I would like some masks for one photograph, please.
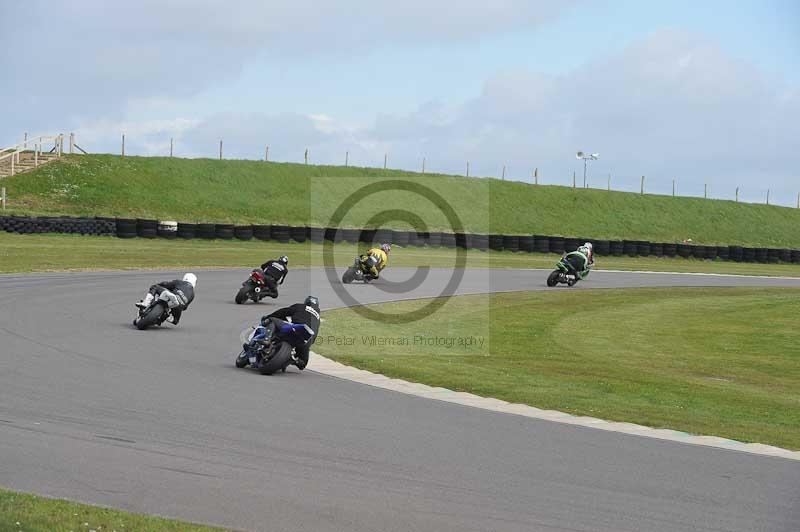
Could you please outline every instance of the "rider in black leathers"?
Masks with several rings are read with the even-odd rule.
[[[285,255],[276,260],[270,260],[261,265],[261,269],[264,271],[265,277],[265,281],[269,295],[274,298],[277,298],[278,294],[277,286],[282,285],[288,272],[288,256]]]

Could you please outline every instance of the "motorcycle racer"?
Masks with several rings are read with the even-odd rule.
[[[370,248],[364,255],[361,255],[361,260],[372,279],[378,279],[381,271],[388,265],[388,255],[391,250],[391,245],[388,243],[384,243],[379,247]]]
[[[164,281],[151,286],[148,292],[143,299],[134,305],[140,309],[144,309],[150,306],[150,305],[156,297],[163,296],[167,300],[170,311],[170,315],[166,320],[176,325],[179,323],[183,311],[187,309],[195,297],[195,288],[197,280],[197,276],[192,273],[186,273],[181,280]]]

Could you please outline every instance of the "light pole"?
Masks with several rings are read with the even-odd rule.
[[[584,167],[583,178],[584,188],[586,188],[587,170],[587,160],[597,160],[599,157],[599,153],[587,154],[579,150],[576,154],[576,159],[583,159],[584,163]]]

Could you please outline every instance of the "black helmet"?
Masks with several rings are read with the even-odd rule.
[[[305,305],[310,306],[314,308],[319,308],[319,301],[317,297],[313,296],[307,296],[304,302]]]
[[[284,255],[285,256],[281,256],[278,260],[285,265],[288,264],[288,256]]]

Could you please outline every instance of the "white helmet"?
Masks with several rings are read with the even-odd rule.
[[[183,277],[183,281],[187,282],[193,287],[195,287],[197,282],[197,277],[195,274],[191,273],[186,273]]]
[[[585,242],[583,246],[584,247],[588,249],[591,253],[593,250],[593,246],[591,242]]]

